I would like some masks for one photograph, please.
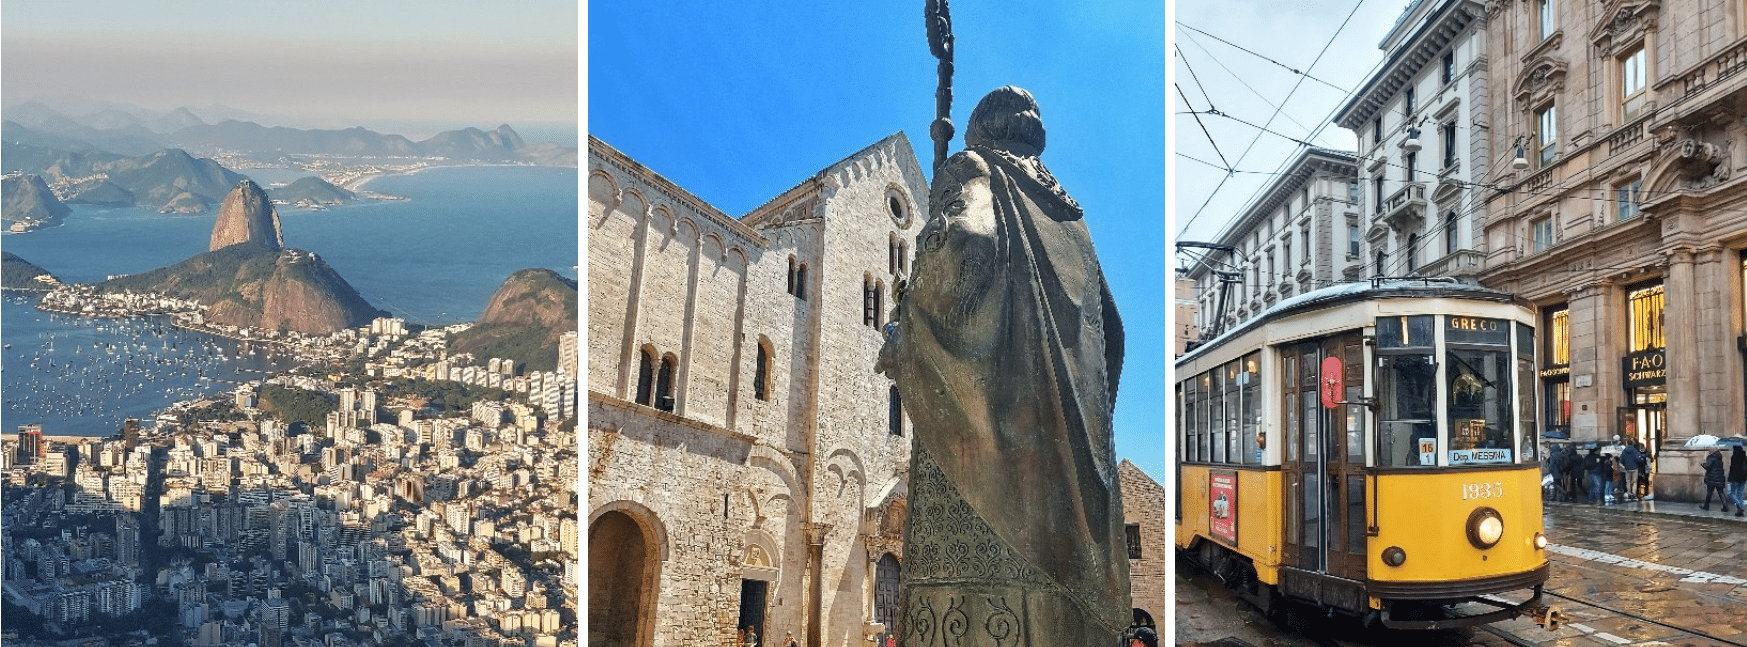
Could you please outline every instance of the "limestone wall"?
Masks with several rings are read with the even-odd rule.
[[[640,520],[664,551],[655,583],[655,646],[728,643],[736,627],[743,581],[768,581],[766,645],[790,631],[808,645],[861,646],[864,622],[871,616],[870,561],[899,546],[868,550],[869,522],[900,498],[910,442],[906,420],[903,435],[890,434],[891,380],[872,371],[882,340],[878,327],[863,323],[863,286],[871,279],[884,290],[880,323],[890,314],[890,289],[900,275],[892,251],[902,245],[906,270],[925,214],[926,184],[907,141],[899,133],[850,156],[738,219],[727,216],[599,140],[589,140],[589,519],[614,509]],[[672,413],[635,403],[639,363],[644,348],[677,360]],[[807,637],[814,569],[820,582],[820,641],[810,644]],[[822,562],[810,562],[807,521],[825,529]],[[765,391],[754,388],[762,371]]]

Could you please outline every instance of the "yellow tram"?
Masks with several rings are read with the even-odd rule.
[[[1177,548],[1214,571],[1265,611],[1288,599],[1406,629],[1430,629],[1495,622],[1522,613],[1548,620],[1539,598],[1548,574],[1534,418],[1534,311],[1508,294],[1452,281],[1381,279],[1326,288],[1296,296],[1186,354],[1176,363],[1177,441]],[[1479,601],[1484,612],[1449,618],[1443,606]]]

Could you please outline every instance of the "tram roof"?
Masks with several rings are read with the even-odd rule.
[[[1509,293],[1448,277],[1414,277],[1406,278],[1384,277],[1340,283],[1303,293],[1286,299],[1213,338],[1206,341],[1177,359],[1179,364],[1221,345],[1232,338],[1245,333],[1273,319],[1292,314],[1326,308],[1350,302],[1374,299],[1405,298],[1464,298],[1516,302],[1521,301]]]

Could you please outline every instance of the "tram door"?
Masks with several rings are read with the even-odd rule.
[[[1323,389],[1330,389],[1329,402],[1358,402],[1362,396],[1365,364],[1361,336],[1355,332],[1284,348],[1283,374],[1289,371],[1292,377],[1284,381],[1285,460],[1283,464],[1286,510],[1286,559],[1290,566],[1360,580],[1365,574],[1364,455],[1365,408],[1359,404],[1325,406]]]

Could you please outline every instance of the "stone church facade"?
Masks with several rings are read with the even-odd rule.
[[[745,626],[754,625],[763,645],[779,645],[786,631],[807,647],[859,647],[879,639],[896,601],[911,433],[890,379],[872,372],[895,283],[908,273],[917,235],[926,217],[927,183],[910,144],[899,132],[827,167],[742,217],[730,217],[595,137],[588,141],[588,495],[588,645],[728,645]]]

